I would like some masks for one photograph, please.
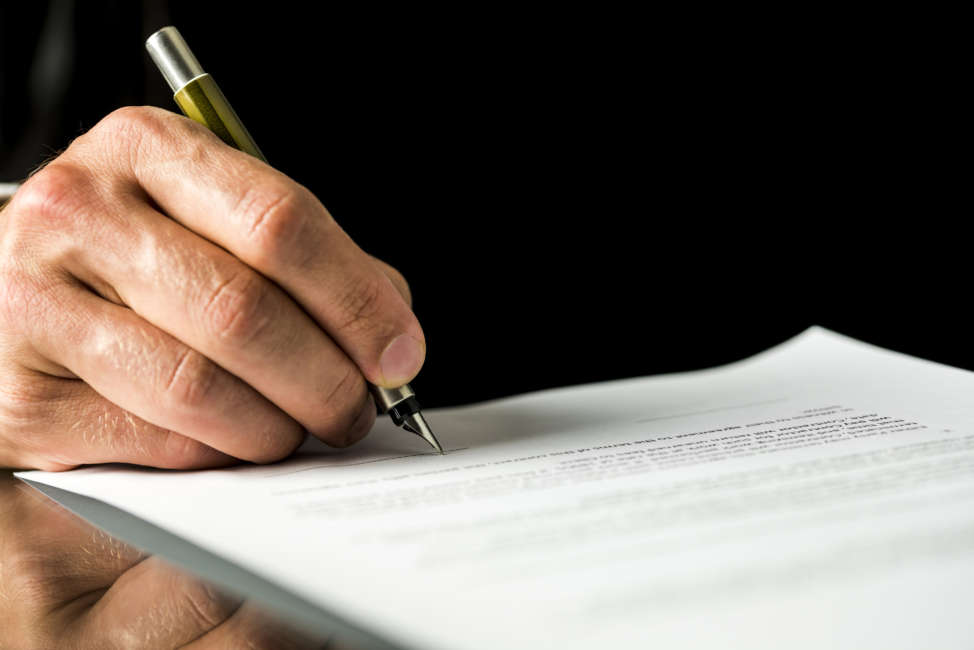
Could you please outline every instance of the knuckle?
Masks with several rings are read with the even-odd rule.
[[[134,126],[138,127],[157,124],[161,117],[167,112],[155,107],[145,106],[122,106],[112,111],[97,124],[95,128],[118,129],[124,130]]]
[[[209,400],[211,394],[218,380],[219,368],[211,361],[198,352],[190,348],[185,348],[183,354],[178,358],[165,386],[164,392],[173,406],[195,409],[204,406]]]
[[[62,448],[55,443],[62,429],[58,422],[58,413],[75,406],[59,384],[34,375],[31,371],[16,371],[0,382],[0,466],[13,467],[28,467],[45,471],[62,471],[75,466],[54,451]]]
[[[115,143],[120,140],[125,141],[133,137],[140,141],[146,132],[158,129],[158,116],[146,107],[130,106],[125,106],[116,109],[100,120],[89,133],[95,137],[108,140]]]
[[[338,324],[339,330],[346,333],[354,333],[374,329],[378,322],[377,318],[382,311],[383,286],[380,278],[369,275],[357,275],[347,281],[340,294],[336,304],[341,320]]]
[[[340,444],[345,440],[348,430],[354,423],[360,411],[366,389],[363,377],[354,365],[350,364],[345,372],[339,376],[320,405],[318,413],[319,420],[315,423],[311,433],[319,438],[335,444]]]
[[[22,573],[14,558],[5,558],[5,564],[9,565],[11,575],[5,577],[5,593],[0,594],[6,603],[14,603],[0,621],[0,647],[8,648],[36,648],[55,647],[48,628],[50,623],[43,614],[58,603],[52,596],[55,586],[48,581],[35,579]]]
[[[44,555],[52,550],[43,544],[38,544],[36,539],[32,539],[33,544],[25,543],[14,543],[4,549],[4,574],[3,589],[7,602],[17,603],[22,617],[32,619],[40,619],[43,612],[58,602],[62,584],[61,576],[51,569],[51,559]]]
[[[22,354],[22,358],[47,359],[41,350],[53,326],[60,322],[60,317],[64,312],[65,306],[61,292],[65,279],[56,273],[49,273],[44,276],[34,276],[31,269],[0,272],[0,322],[0,343],[6,348],[5,352],[16,357]]]
[[[172,137],[173,128],[178,124],[178,117],[168,111],[153,106],[124,106],[113,111],[96,124],[90,132],[76,141],[78,146],[82,146],[92,138],[100,144],[99,151],[108,152],[115,164],[121,161],[124,165],[124,169],[137,170],[144,159],[147,148],[154,142],[159,142]]]
[[[304,247],[300,245],[306,236],[310,216],[304,192],[301,188],[282,182],[256,184],[244,194],[237,208],[243,219],[254,259],[260,268],[277,268],[286,263],[302,264],[304,260],[294,258],[300,255]]]
[[[114,140],[121,138],[133,137],[140,139],[148,133],[162,134],[166,132],[169,112],[155,107],[145,106],[125,106],[114,110],[96,124],[91,133]]]
[[[90,173],[83,169],[66,162],[55,161],[26,181],[11,201],[5,213],[9,219],[8,224],[11,229],[23,229],[29,231],[35,231],[39,229],[54,230],[73,229],[87,213],[86,205],[92,198]]]
[[[219,285],[209,298],[204,308],[205,329],[213,336],[235,347],[242,347],[254,340],[268,327],[273,317],[271,308],[272,292],[271,285],[255,273],[244,269]]]
[[[39,425],[52,418],[53,413],[60,405],[62,394],[54,389],[55,383],[33,379],[15,372],[12,377],[0,382],[0,430],[8,437],[12,435],[25,438],[19,446],[33,452],[33,445],[37,443]],[[25,435],[31,431],[35,435]]]
[[[209,630],[215,628],[228,618],[236,607],[236,601],[220,593],[203,580],[183,575],[180,579],[182,583],[177,596],[177,611],[188,616],[203,630]]]

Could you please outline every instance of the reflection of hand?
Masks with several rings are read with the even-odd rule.
[[[200,580],[171,567],[155,557],[149,557],[99,531],[8,474],[0,472],[0,647],[22,650],[60,648],[169,648],[183,646],[199,650],[207,648],[334,648],[312,640],[262,613],[251,604],[221,593]]]
[[[226,145],[204,127],[162,109],[128,107],[111,114],[23,184],[0,214],[0,466],[59,470],[80,464],[116,461],[171,468],[214,466],[238,459],[265,463],[289,455],[308,431],[333,445],[346,445],[366,435],[376,414],[365,381],[391,388],[407,383],[418,372],[425,354],[424,334],[409,305],[409,292],[400,273],[361,250],[307,189],[258,160]]]

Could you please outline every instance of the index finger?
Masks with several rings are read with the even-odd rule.
[[[112,160],[132,182],[132,190],[145,191],[168,216],[225,249],[284,288],[354,361],[368,381],[391,389],[408,382],[417,374],[425,356],[425,341],[421,327],[405,300],[382,269],[350,238],[309,190],[256,158],[228,146],[203,127],[190,120],[161,109],[144,107],[120,109],[108,117],[88,137],[111,137],[116,155]],[[135,137],[118,137],[121,132]]]

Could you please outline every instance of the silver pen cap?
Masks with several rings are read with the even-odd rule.
[[[160,70],[171,89],[175,92],[179,90],[192,80],[205,73],[200,64],[177,29],[172,26],[167,26],[152,34],[146,41],[146,48],[154,62]]]

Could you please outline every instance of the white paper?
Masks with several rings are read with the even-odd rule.
[[[971,648],[974,641],[974,373],[906,357],[817,328],[749,360],[710,370],[545,391],[473,406],[425,412],[447,455],[430,454],[423,441],[381,422],[364,442],[347,451],[309,444],[295,457],[278,465],[200,472],[176,472],[109,466],[62,473],[26,472],[23,477],[105,501],[186,538],[361,626],[409,647],[453,649],[550,648]]]

